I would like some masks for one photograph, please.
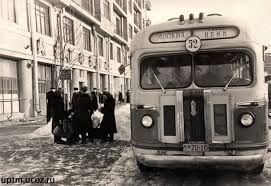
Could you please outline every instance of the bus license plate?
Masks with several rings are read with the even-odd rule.
[[[190,152],[200,152],[209,151],[209,145],[207,144],[183,144],[183,151]]]

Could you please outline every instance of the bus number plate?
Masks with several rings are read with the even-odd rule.
[[[209,151],[209,145],[207,144],[183,144],[183,151],[190,152],[200,152]]]

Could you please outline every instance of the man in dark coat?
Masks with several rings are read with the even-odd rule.
[[[97,93],[97,89],[95,88],[94,87],[92,92],[91,92],[93,107],[93,108],[95,112],[98,108],[98,104]]]
[[[54,108],[52,124],[52,132],[54,131],[55,127],[61,123],[63,123],[63,121],[65,118],[64,105],[64,101],[62,97],[62,93],[61,90],[57,90],[55,93],[54,98],[54,102],[53,106]],[[61,137],[54,136],[54,142],[60,144],[64,144],[64,141],[61,140]]]
[[[101,124],[101,129],[103,132],[103,141],[108,141],[108,138],[110,142],[114,140],[114,133],[117,133],[117,131],[115,117],[114,113],[115,107],[115,100],[112,95],[108,92],[103,92],[104,102],[104,108],[103,106],[100,110],[104,115]],[[109,138],[108,137],[109,134]]]
[[[119,91],[119,93],[118,98],[120,103],[123,102],[123,96],[121,91]]]
[[[72,96],[71,105],[72,110],[74,111],[74,110],[76,106],[76,101],[78,94],[79,94],[78,89],[76,86],[74,89],[74,92]]]
[[[93,108],[92,101],[90,97],[86,92],[87,92],[87,88],[86,86],[82,86],[80,89],[80,93],[78,95],[76,100],[75,115],[75,119],[79,134],[83,135],[82,136],[82,144],[85,144],[86,142],[86,134],[88,131],[90,139],[92,135],[91,132],[93,127],[92,124],[91,116],[93,113]]]
[[[131,91],[127,90],[126,95],[126,102],[129,103],[130,103],[130,92]]]
[[[55,88],[51,87],[50,89],[51,90],[46,93],[47,105],[47,113],[46,117],[47,119],[47,123],[50,121],[53,116],[53,107],[55,95]]]

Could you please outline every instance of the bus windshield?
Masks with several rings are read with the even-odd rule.
[[[191,75],[192,63],[192,59],[191,55],[185,54],[180,54],[176,55],[159,56],[153,57],[148,57],[144,59],[141,64],[141,87],[144,89],[161,89],[161,87],[165,88],[182,88],[187,87],[191,84],[192,80]]]
[[[207,53],[200,53],[196,54],[194,59],[195,61],[195,73],[194,78],[195,84],[201,87],[223,87],[230,83],[229,86],[243,86],[248,85],[252,83],[252,65],[251,58],[246,53],[242,52],[215,52],[211,53],[205,52]]]
[[[140,81],[141,87],[144,89],[164,89],[185,88],[191,85],[193,80],[198,87],[218,87],[239,86],[246,86],[252,84],[253,76],[252,59],[246,52],[236,51],[231,52],[227,51],[221,52],[203,52],[194,54],[194,58],[191,54],[176,54],[153,56],[144,58],[141,62]],[[192,73],[192,68],[195,71]]]

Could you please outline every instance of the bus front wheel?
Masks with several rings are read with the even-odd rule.
[[[250,176],[251,174],[251,176],[256,175],[254,176],[261,174],[263,170],[264,166],[264,164],[263,164],[258,167],[254,169],[247,172],[245,173]]]
[[[256,168],[251,171],[251,174],[255,174],[256,175],[261,174],[264,168],[264,164],[260,165],[260,166]]]
[[[137,165],[140,171],[143,172],[148,172],[152,170],[152,168],[147,166],[146,166],[138,161],[137,160]]]

